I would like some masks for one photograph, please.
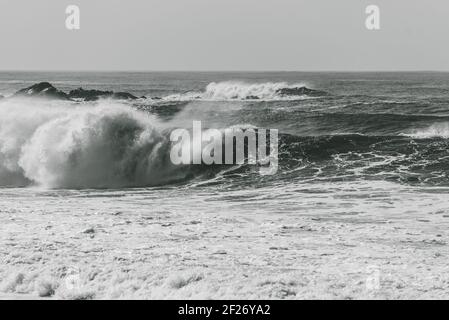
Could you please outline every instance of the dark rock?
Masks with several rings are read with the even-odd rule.
[[[2,95],[0,95],[0,100],[4,98],[4,96]]]
[[[85,101],[95,101],[101,98],[109,98],[123,100],[134,100],[138,98],[130,93],[124,92],[118,92],[114,93],[113,91],[91,90],[86,90],[82,88],[78,88],[69,92],[69,98],[74,99],[82,99]]]
[[[42,82],[20,90],[13,95],[16,97],[41,97],[53,99],[58,99],[67,100],[69,99],[66,93],[60,91],[53,86],[47,82]]]
[[[281,95],[294,96],[308,95],[309,96],[319,96],[326,95],[327,93],[323,91],[316,90],[310,89],[306,87],[296,87],[294,88],[283,88],[276,90],[276,93]]]
[[[95,233],[95,229],[92,227],[90,228],[89,228],[83,231],[82,233],[88,234],[92,234]]]
[[[78,88],[69,92],[69,98],[74,99],[82,99],[85,101],[93,101],[97,100],[101,97],[108,96],[110,96],[114,93],[111,91],[91,90],[86,90],[82,88]]]
[[[133,100],[138,99],[137,97],[129,93],[125,92],[115,92],[117,93],[113,93],[112,96],[113,99],[128,100]]]
[[[55,99],[65,100],[69,100],[80,99],[86,101],[95,101],[101,98],[109,98],[121,100],[134,100],[139,98],[129,93],[125,92],[119,92],[96,90],[87,90],[80,88],[73,90],[68,94],[58,90],[54,86],[47,82],[42,82],[32,86],[22,89],[17,92],[12,96],[17,97],[41,97]]]
[[[224,250],[220,250],[216,251],[213,253],[211,254],[218,255],[225,255],[228,253]]]
[[[251,95],[249,96],[247,96],[246,99],[249,100],[256,100],[261,99],[257,96]]]

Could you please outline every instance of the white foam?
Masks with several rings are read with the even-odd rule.
[[[278,94],[277,91],[281,89],[305,87],[305,84],[289,84],[285,82],[248,83],[237,81],[227,81],[223,82],[213,82],[208,84],[204,92],[189,92],[181,94],[176,94],[167,96],[162,100],[173,101],[185,101],[196,100],[217,101],[240,100],[297,100],[300,98],[304,98],[304,96],[283,96]]]
[[[112,187],[153,185],[170,180],[170,163],[163,158],[168,146],[167,140],[160,132],[160,125],[155,117],[127,106],[109,101],[90,104],[78,105],[66,102],[52,102],[40,100],[12,100],[1,104],[0,113],[0,185],[27,185],[31,183],[47,187],[71,187],[75,188],[92,187]]]
[[[416,130],[410,133],[403,133],[400,135],[411,137],[417,139],[421,139],[440,138],[449,139],[449,123],[438,123],[440,124],[435,124],[427,128],[423,129]]]

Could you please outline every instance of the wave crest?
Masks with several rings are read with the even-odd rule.
[[[434,124],[429,127],[424,129],[416,130],[414,132],[408,133],[403,133],[400,135],[418,139],[425,139],[438,138],[449,139],[449,123],[437,123],[439,124]]]
[[[267,101],[274,100],[295,100],[302,99],[311,95],[320,95],[325,93],[306,88],[304,84],[289,84],[285,82],[248,83],[237,81],[226,81],[222,82],[213,82],[208,84],[204,92],[190,92],[179,94],[170,95],[162,99],[170,101],[177,100],[185,101],[196,100],[218,101],[239,100],[263,100]]]

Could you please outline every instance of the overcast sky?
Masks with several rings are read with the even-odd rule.
[[[366,70],[424,70],[449,71],[449,0],[258,0],[4,0],[0,0],[0,70],[249,70],[341,70],[345,71]],[[365,27],[365,6],[376,3],[381,9],[381,31],[368,31]],[[65,7],[70,4],[79,5],[81,12],[81,30],[71,32],[65,28]]]

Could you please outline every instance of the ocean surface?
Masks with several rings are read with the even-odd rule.
[[[176,260],[178,271],[191,266],[183,255],[190,252],[196,266],[209,260],[195,252],[189,241],[212,247],[219,257],[254,257],[247,265],[258,266],[267,272],[266,262],[278,274],[297,266],[298,252],[278,250],[309,250],[303,256],[314,257],[314,251],[330,255],[335,243],[373,244],[353,252],[353,257],[376,257],[374,264],[382,269],[382,251],[393,261],[399,244],[406,243],[414,232],[421,235],[415,244],[400,248],[408,251],[397,261],[408,261],[414,273],[407,274],[402,271],[395,280],[419,275],[418,262],[413,261],[427,245],[440,246],[437,236],[446,236],[449,205],[449,73],[308,73],[296,72],[260,73],[232,72],[52,73],[0,72],[0,94],[7,97],[21,89],[46,80],[65,93],[77,88],[125,91],[143,98],[133,101],[102,100],[93,102],[48,101],[39,99],[0,99],[0,213],[19,220],[4,228],[2,242],[6,245],[20,238],[27,226],[39,226],[46,230],[46,223],[67,217],[60,223],[67,228],[59,232],[69,239],[72,226],[88,228],[90,220],[102,225],[96,214],[124,213],[129,224],[123,226],[134,232],[126,242],[118,233],[114,239],[116,246],[129,251],[143,245],[143,229],[132,229],[133,223],[145,224],[148,219],[161,219],[161,229],[153,229],[148,244],[162,242],[174,233],[157,238],[158,231],[170,229],[182,239],[182,259]],[[175,128],[191,128],[194,120],[202,121],[203,128],[225,129],[231,127],[277,129],[279,133],[279,169],[275,175],[260,175],[257,165],[198,165],[176,166],[170,162],[169,132]],[[350,264],[346,248],[338,259],[308,266],[329,276],[330,269]],[[316,90],[321,94],[303,95],[281,95],[279,90],[302,86]],[[242,297],[272,297],[279,293],[274,289],[258,296],[242,293]],[[317,288],[316,295],[325,294],[331,289],[310,284],[304,288]],[[230,262],[224,258],[214,266],[221,270]],[[352,264],[347,270],[362,270],[366,267]],[[183,230],[188,216],[192,225]],[[437,269],[427,275],[434,276],[443,269]],[[342,297],[340,291],[334,288],[336,297]],[[92,289],[99,297],[101,289]],[[131,295],[123,292],[114,297]],[[178,242],[169,251],[174,253]],[[269,256],[277,247],[276,256]],[[397,294],[393,289],[386,296]]]
[[[48,81],[60,90],[67,91],[81,87],[85,88],[128,92],[146,98],[135,102],[102,101],[80,107],[61,102],[60,110],[55,102],[3,102],[1,111],[0,142],[0,183],[2,187],[31,185],[74,189],[166,186],[182,181],[184,187],[223,188],[234,190],[263,187],[276,189],[280,186],[305,184],[315,189],[323,183],[375,181],[415,187],[448,186],[447,167],[449,163],[448,143],[449,133],[449,74],[441,73],[173,73],[0,73],[0,94],[7,96],[20,89],[42,81]],[[191,128],[193,120],[202,121],[203,128],[225,129],[232,126],[277,129],[280,135],[279,170],[275,176],[261,177],[253,166],[231,166],[172,168],[167,157],[167,130],[180,127]],[[304,86],[325,92],[322,96],[282,96],[276,93],[278,89]],[[148,139],[137,143],[137,139]]]

